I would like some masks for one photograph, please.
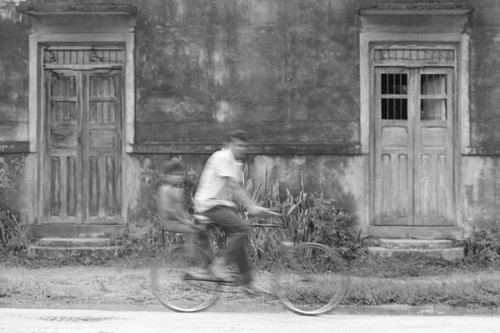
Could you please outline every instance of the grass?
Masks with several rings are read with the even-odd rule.
[[[445,277],[441,276],[430,276],[417,278],[395,279],[354,278],[351,285],[351,290],[348,297],[344,302],[345,304],[368,305],[395,304],[401,304],[414,306],[431,304],[461,307],[498,307],[500,303],[500,271],[478,273],[456,273]]]
[[[135,305],[142,306],[160,306],[150,290],[148,258],[121,258],[105,262],[90,262],[66,259],[66,261],[36,260],[19,257],[0,257],[0,306],[79,304]],[[500,303],[500,268],[496,266],[487,268],[461,262],[452,263],[415,256],[386,259],[375,259],[367,256],[351,264],[351,290],[341,304],[346,305],[383,305],[392,304],[417,305],[442,305],[473,308],[484,307],[498,307]],[[278,306],[278,301],[268,297],[248,298],[245,294],[224,294],[221,303],[230,306],[240,304],[246,304]],[[267,287],[271,282],[271,275],[265,271],[258,271],[255,278]]]

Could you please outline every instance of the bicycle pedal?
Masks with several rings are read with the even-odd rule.
[[[227,286],[236,286],[239,285],[235,282],[237,281],[232,280],[218,280],[217,282],[222,285]]]
[[[208,274],[201,276],[199,276],[193,275],[189,273],[185,273],[182,278],[184,280],[206,280],[210,278],[212,276]]]
[[[188,273],[185,273],[182,279],[188,281],[201,281],[218,283],[222,285],[235,285],[235,281],[231,280],[221,279],[214,276],[208,273],[206,275],[200,276],[195,276]]]

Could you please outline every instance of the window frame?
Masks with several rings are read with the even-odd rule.
[[[371,51],[374,45],[383,43],[387,45],[402,44],[444,44],[453,45],[456,51],[455,82],[455,109],[457,113],[457,118],[455,123],[454,152],[456,163],[454,167],[456,175],[461,175],[460,159],[461,155],[472,153],[470,131],[470,52],[471,52],[469,15],[474,10],[470,5],[438,4],[415,4],[411,6],[407,4],[372,4],[359,6],[359,64],[360,86],[360,138],[361,152],[368,156],[367,167],[367,198],[368,206],[364,212],[368,218],[367,225],[367,233],[375,235],[406,235],[410,233],[414,235],[423,235],[436,237],[439,233],[447,237],[461,233],[464,227],[462,214],[456,214],[455,228],[412,228],[404,227],[400,228],[393,226],[387,228],[374,225],[375,214],[374,157],[375,153],[374,136],[374,114],[373,110],[375,69]],[[459,198],[461,182],[460,177],[456,176],[454,187],[455,197]],[[458,199],[456,207],[457,211],[461,211],[461,203]]]

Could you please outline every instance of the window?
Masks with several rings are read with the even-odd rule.
[[[407,98],[408,82],[406,74],[382,74],[381,79],[381,111],[382,119],[404,120],[408,118],[408,100]]]
[[[447,120],[447,109],[446,105],[447,93],[448,93],[446,76],[442,74],[422,74],[420,81],[421,92],[420,103],[420,112],[421,120]]]

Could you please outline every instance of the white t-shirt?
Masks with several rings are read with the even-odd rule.
[[[235,206],[225,186],[228,177],[235,181],[240,182],[242,164],[235,160],[234,155],[230,149],[224,148],[219,151],[215,152],[208,160],[201,175],[194,200],[196,211],[201,213],[215,206],[220,206],[218,205],[233,207]]]

